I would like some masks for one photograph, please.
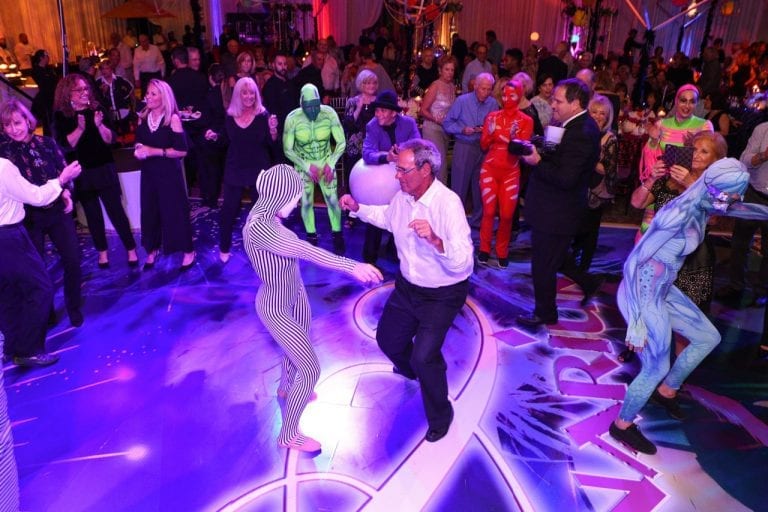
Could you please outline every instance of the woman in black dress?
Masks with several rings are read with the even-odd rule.
[[[236,82],[222,133],[217,133],[210,129],[206,134],[207,140],[217,140],[222,144],[228,145],[224,171],[223,200],[220,219],[220,260],[224,263],[229,261],[231,248],[233,227],[240,209],[243,191],[247,189],[252,203],[256,200],[257,194],[255,186],[256,179],[261,171],[271,167],[279,148],[278,121],[274,115],[270,115],[263,106],[257,85],[252,78],[244,77]]]
[[[148,84],[145,100],[147,106],[139,115],[140,120],[136,133],[135,157],[141,161],[141,183],[140,187],[142,244],[147,253],[144,270],[154,268],[161,245],[165,254],[182,251],[184,253],[180,270],[187,271],[194,265],[195,257],[189,208],[181,162],[188,148],[176,102],[170,86],[164,81],[153,79]]]
[[[116,137],[109,126],[109,117],[97,101],[89,84],[80,74],[70,74],[59,81],[55,92],[53,134],[58,144],[64,149],[67,162],[79,161],[84,172],[75,181],[76,199],[81,202],[95,247],[99,254],[98,261],[99,268],[109,268],[109,256],[103,216],[100,201],[128,253],[128,264],[133,267],[138,265],[135,240],[121,201],[122,190],[118,178],[110,145]]]
[[[71,214],[73,206],[70,190],[65,188],[59,198],[51,204],[40,207],[25,205],[24,225],[37,251],[44,259],[44,239],[47,234],[60,255],[64,272],[64,296],[65,304],[72,326],[79,327],[84,321],[81,311],[81,285],[82,281],[78,241],[74,221]],[[24,178],[34,185],[40,186],[59,176],[67,164],[61,151],[55,141],[49,137],[33,134],[37,121],[28,109],[14,98],[0,106],[0,119],[5,137],[0,136],[0,157],[10,160],[19,170]],[[72,162],[71,166],[78,166],[78,162]]]

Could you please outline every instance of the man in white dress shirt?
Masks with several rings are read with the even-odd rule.
[[[0,158],[0,262],[0,330],[5,336],[4,354],[19,366],[46,366],[56,363],[60,357],[45,352],[46,327],[53,296],[53,288],[44,263],[28,236],[22,222],[25,215],[24,204],[43,206],[51,203],[61,195],[63,186],[80,174],[80,164],[76,161],[65,167],[57,179],[53,179],[38,187],[26,180],[15,165],[8,160]]]
[[[140,84],[142,93],[145,95],[147,85],[152,78],[161,79],[165,74],[165,62],[161,52],[157,46],[149,43],[149,37],[144,33],[139,36],[139,46],[134,50],[133,61],[133,67],[135,83]]]
[[[393,372],[410,379],[418,379],[429,428],[424,438],[429,442],[435,442],[446,435],[453,418],[453,409],[448,397],[446,366],[441,350],[448,331],[465,302],[469,287],[468,279],[473,270],[473,246],[462,203],[458,196],[434,177],[440,168],[441,156],[434,144],[422,139],[413,139],[398,145],[396,173],[401,189],[386,206],[361,205],[350,195],[342,196],[340,205],[364,221],[393,233],[400,262],[400,269],[393,292],[387,301],[377,327],[377,344],[394,364]]]

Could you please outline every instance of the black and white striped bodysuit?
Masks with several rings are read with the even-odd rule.
[[[292,201],[297,201],[303,187],[302,180],[292,167],[281,164],[262,172],[257,180],[258,199],[250,213],[243,230],[244,246],[254,269],[262,282],[257,293],[255,304],[260,319],[284,352],[281,377],[277,394],[286,396],[286,405],[283,411],[283,423],[278,439],[279,443],[301,442],[302,435],[299,431],[299,419],[319,378],[320,367],[309,337],[311,313],[307,295],[299,269],[298,260],[303,259],[324,267],[351,274],[357,262],[331,253],[299,239],[296,234],[284,227],[277,213]]]

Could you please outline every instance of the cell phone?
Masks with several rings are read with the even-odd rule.
[[[670,167],[674,165],[679,165],[689,170],[691,170],[694,148],[690,146],[681,146],[667,145],[663,154],[662,159],[666,166]]]

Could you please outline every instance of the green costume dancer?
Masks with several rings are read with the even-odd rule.
[[[303,180],[304,188],[301,198],[301,213],[309,242],[318,245],[313,206],[315,184],[319,185],[326,203],[334,239],[334,252],[340,254],[344,252],[344,243],[341,231],[341,214],[336,190],[337,186],[335,168],[338,159],[343,155],[346,144],[343,129],[337,114],[332,107],[321,104],[319,93],[315,85],[307,84],[301,88],[300,103],[301,107],[292,111],[286,118],[283,139],[284,153],[293,163]],[[331,135],[335,142],[335,150],[331,150]]]

